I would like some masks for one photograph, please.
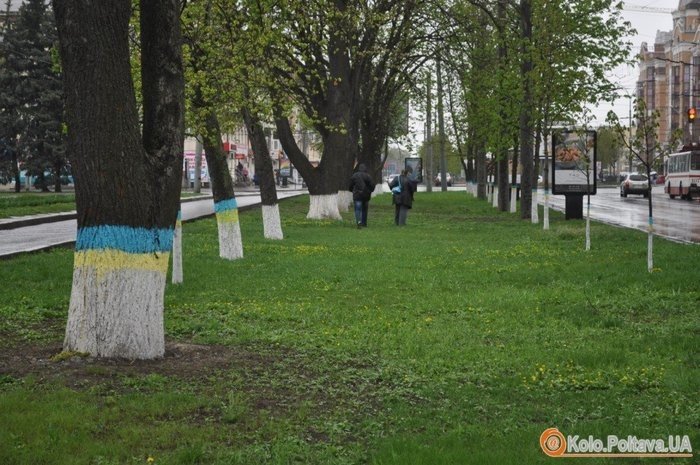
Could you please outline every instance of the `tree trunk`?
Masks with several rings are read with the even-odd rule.
[[[242,108],[242,114],[252,145],[254,156],[255,172],[258,177],[261,197],[264,232],[264,237],[268,239],[283,239],[283,233],[281,223],[273,168],[271,159],[269,155],[269,150],[263,128],[257,116],[252,114],[248,108]]]
[[[222,146],[220,126],[216,115],[213,110],[209,110],[204,123],[204,128],[202,136],[203,144],[212,191],[218,231],[219,249],[219,256],[224,259],[235,260],[243,257],[243,249],[238,210],[233,184],[225,153]]]
[[[477,177],[476,173],[477,167],[476,156],[474,148],[474,144],[471,142],[476,138],[474,129],[470,128],[468,138],[467,136],[468,145],[466,150],[467,154],[467,169],[466,176],[468,181],[475,183],[477,182]]]
[[[432,87],[431,74],[427,73],[426,96],[426,114],[424,147],[425,147],[426,160],[424,165],[426,170],[426,192],[431,193],[434,180],[433,167],[432,127]]]
[[[314,167],[299,148],[294,138],[288,119],[278,114],[276,118],[276,125],[281,143],[285,152],[306,183],[310,194],[310,205],[307,219],[342,219],[339,212],[337,199],[338,187],[344,172],[343,165],[347,147],[347,136],[337,132],[332,132],[323,136],[324,146],[322,158],[318,166]]]
[[[60,164],[56,163],[53,168],[54,182],[54,192],[58,193],[62,192],[61,174],[62,164]]]
[[[454,100],[451,83],[452,79],[447,79],[447,90],[449,110],[453,116],[451,119],[453,132],[455,140],[457,152],[463,169],[465,174],[465,181],[468,183],[472,181],[471,174],[471,158],[465,157],[464,149],[460,132],[459,125],[456,118],[454,117],[456,114],[454,106]],[[464,161],[468,159],[468,162]]]
[[[76,179],[77,235],[73,279],[64,350],[90,353],[95,356],[140,359],[162,357],[164,350],[163,303],[166,275],[179,201],[184,125],[184,91],[179,24],[179,2],[175,0],[151,0],[141,2],[141,29],[144,124],[142,140],[129,62],[129,25],[131,1],[55,0],[54,6],[59,36],[66,100],[66,119],[68,126],[68,146]]]
[[[498,22],[498,39],[499,43],[498,48],[498,74],[499,78],[498,87],[498,97],[500,102],[498,111],[500,124],[508,127],[507,121],[509,116],[507,111],[508,105],[506,102],[506,71],[508,56],[507,57],[506,36],[507,30],[505,25],[506,21],[506,5],[504,0],[499,0],[497,8]],[[500,211],[508,211],[510,192],[508,178],[508,163],[509,157],[505,138],[500,138],[497,153],[497,161],[496,165],[498,193],[498,197],[495,202]]]
[[[179,210],[177,216],[176,224],[174,232],[173,249],[173,253],[172,284],[179,284],[183,282],[183,269],[182,236],[182,221],[181,210]]]
[[[532,199],[533,148],[532,133],[532,79],[531,75],[533,64],[530,54],[530,44],[532,36],[532,9],[531,0],[520,0],[520,20],[521,24],[522,54],[521,71],[523,91],[523,100],[520,110],[519,122],[520,134],[520,161],[522,166],[521,185],[521,219],[531,219]]]
[[[538,181],[540,165],[539,158],[541,139],[541,122],[538,122],[536,129],[535,140],[535,144],[533,154],[532,187],[532,198],[531,221],[534,225],[539,223],[538,190]]]
[[[487,176],[487,168],[486,153],[483,149],[476,147],[475,150],[477,150],[476,159],[477,194],[477,198],[484,200],[488,199],[487,198],[486,186]]]
[[[388,137],[388,119],[385,118],[380,121],[379,115],[365,115],[362,119],[361,124],[362,142],[357,159],[358,163],[363,163],[367,167],[367,171],[373,179],[376,184],[381,184],[382,181],[381,176],[384,158],[382,152],[386,145]],[[351,174],[353,166],[351,166]]]
[[[11,166],[12,171],[15,181],[15,187],[14,189],[15,193],[19,193],[21,190],[20,174],[18,157],[16,150],[13,149],[12,153]],[[27,183],[29,178],[25,178]]]
[[[317,167],[313,167],[298,146],[294,138],[287,118],[282,114],[280,109],[276,109],[276,123],[281,144],[290,160],[305,180],[310,194],[310,206],[307,219],[342,219],[338,206],[338,189],[346,190],[352,170],[352,166],[357,156],[358,106],[359,82],[366,76],[353,76],[346,26],[342,20],[348,9],[345,1],[337,0],[330,3],[337,14],[328,25],[328,48],[327,65],[329,78],[323,84],[323,91],[311,97],[313,110],[309,115],[316,123],[316,128],[323,140],[323,151],[320,163]]]
[[[446,163],[445,140],[444,114],[443,95],[442,77],[441,68],[441,61],[439,57],[436,62],[437,86],[438,97],[437,106],[438,119],[439,143],[439,165],[441,180],[441,191],[447,191],[447,183],[446,174],[447,170]]]

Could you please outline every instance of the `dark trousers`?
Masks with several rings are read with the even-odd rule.
[[[356,223],[363,226],[367,226],[368,205],[369,201],[355,200],[354,203],[354,208]]]
[[[397,204],[396,206],[395,204],[395,224],[401,226],[406,225],[406,221],[408,212],[408,208],[402,205]]]

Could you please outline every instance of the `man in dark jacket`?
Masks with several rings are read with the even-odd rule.
[[[368,204],[375,187],[375,184],[372,178],[367,172],[365,164],[359,164],[356,172],[351,176],[349,189],[353,194],[355,217],[358,229],[367,226],[367,222]]]

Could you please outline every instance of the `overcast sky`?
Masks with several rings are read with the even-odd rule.
[[[633,44],[633,53],[638,53],[642,43],[647,42],[648,46],[652,47],[655,39],[657,30],[670,31],[673,25],[671,13],[661,13],[649,11],[640,12],[623,10],[623,18],[630,22],[637,31],[636,35],[629,38]],[[617,69],[610,78],[625,90],[620,92],[621,95],[627,94],[634,95],[639,72],[637,66],[624,66]],[[623,97],[618,99],[613,105],[606,104],[594,109],[594,115],[598,123],[603,124],[608,111],[612,110],[622,117],[629,114],[629,99]],[[624,3],[641,7],[671,9],[675,10],[678,6],[680,0],[629,0]]]

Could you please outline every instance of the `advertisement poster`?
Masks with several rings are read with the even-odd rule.
[[[422,183],[423,179],[423,167],[422,158],[418,157],[410,157],[405,159],[405,168],[411,168],[413,172],[413,175],[418,183]]]
[[[552,193],[556,195],[569,194],[596,194],[596,177],[597,135],[596,131],[565,131],[555,132],[552,139],[552,175]]]
[[[279,162],[280,176],[286,177],[290,177],[291,175],[291,166],[290,161],[287,157],[283,155],[282,158],[280,158]]]
[[[183,168],[184,174],[192,187],[194,185],[195,173],[195,156],[196,156],[194,152],[184,152]],[[209,185],[209,175],[207,167],[206,158],[203,152],[202,154],[201,181],[202,185]]]

